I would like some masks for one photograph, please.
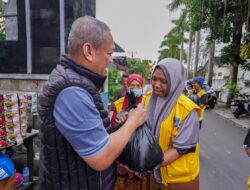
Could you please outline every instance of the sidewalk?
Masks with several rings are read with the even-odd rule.
[[[250,116],[243,115],[238,119],[235,118],[230,109],[231,108],[226,108],[220,104],[218,104],[214,107],[216,108],[211,110],[213,111],[219,115],[223,118],[229,121],[234,125],[238,127],[247,128],[247,129],[250,128]]]

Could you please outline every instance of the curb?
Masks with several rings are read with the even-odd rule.
[[[228,121],[233,125],[237,127],[239,127],[245,129],[249,129],[250,127],[250,117],[245,117],[241,119],[242,118],[238,119],[234,118],[233,114],[231,113],[230,109],[216,109],[212,110],[212,111],[217,114],[223,119]]]

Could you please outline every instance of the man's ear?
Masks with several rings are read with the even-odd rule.
[[[92,62],[93,60],[94,51],[92,50],[94,50],[92,45],[89,43],[85,43],[84,45],[83,43],[82,49],[82,53],[85,58],[89,61]]]

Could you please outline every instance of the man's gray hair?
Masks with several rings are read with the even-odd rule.
[[[87,16],[83,16],[74,21],[71,28],[68,39],[68,50],[70,54],[73,54],[79,52],[84,44],[86,43],[90,43],[91,44],[97,49],[107,41],[107,35],[110,30],[108,26],[104,23],[100,21],[93,17]]]

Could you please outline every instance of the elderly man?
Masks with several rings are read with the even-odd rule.
[[[117,100],[122,97],[126,95],[127,89],[127,82],[128,74],[124,73],[122,76],[122,79],[123,87],[117,91],[116,95],[114,99],[114,101]]]
[[[109,135],[105,129],[110,123],[107,113],[103,106],[98,91],[103,85],[106,78],[107,68],[112,59],[112,53],[114,50],[114,42],[110,30],[106,24],[92,17],[87,16],[78,18],[73,24],[68,39],[68,55],[62,55],[61,59],[56,67],[52,72],[49,80],[44,86],[39,99],[39,113],[42,121],[41,132],[41,142],[40,179],[40,190],[60,190],[64,189],[77,190],[83,189],[90,190],[109,190],[113,189],[115,178],[115,171],[114,162],[124,148],[135,129],[143,123],[146,119],[146,112],[140,107],[136,108],[128,113],[128,118],[121,128],[116,132]]]

